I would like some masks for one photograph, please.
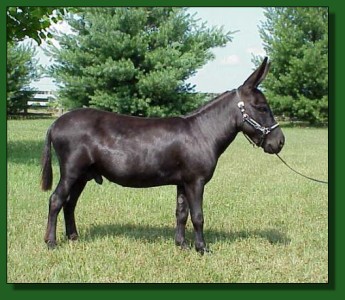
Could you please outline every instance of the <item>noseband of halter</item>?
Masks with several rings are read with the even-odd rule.
[[[257,144],[244,133],[245,137],[255,146],[261,147],[267,135],[272,131],[279,126],[279,122],[269,127],[265,127],[260,124],[248,115],[245,111],[244,102],[240,100],[237,105],[239,108],[242,114],[243,120],[243,122],[246,122],[257,130],[261,132],[260,140],[258,144]],[[238,90],[236,90],[237,97],[241,100]]]

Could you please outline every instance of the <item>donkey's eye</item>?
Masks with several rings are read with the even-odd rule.
[[[267,112],[268,110],[269,109],[265,106],[256,106],[256,109],[260,112]]]

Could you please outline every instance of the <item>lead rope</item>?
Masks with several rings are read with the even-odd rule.
[[[287,162],[276,153],[275,155],[291,170],[297,174],[305,178],[318,183],[328,184],[328,181],[325,181],[313,178],[305,175],[292,168],[291,166],[287,164]],[[253,147],[257,147],[246,134],[243,133],[245,137],[253,146]]]
[[[328,181],[325,181],[313,178],[305,175],[297,171],[287,164],[288,163],[284,160],[276,153],[276,156],[291,170],[297,174],[305,178],[315,182],[326,184],[328,184]]]

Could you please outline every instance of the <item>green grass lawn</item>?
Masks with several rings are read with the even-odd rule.
[[[102,186],[89,182],[78,203],[76,217],[80,237],[78,242],[70,242],[65,239],[62,213],[60,214],[57,232],[58,248],[49,252],[43,240],[47,218],[49,192],[41,192],[40,187],[40,157],[46,130],[51,123],[51,119],[36,120],[8,120],[7,219],[7,281],[12,282],[177,282],[273,283],[328,282],[328,186],[306,180],[291,172],[274,156],[266,154],[261,150],[253,149],[240,133],[220,159],[214,177],[206,187],[204,198],[205,239],[213,253],[202,256],[192,250],[183,251],[174,245],[175,207],[175,186],[146,189],[132,189],[120,187],[105,180]],[[328,168],[328,129],[300,128],[283,128],[287,144],[280,155],[301,172],[314,177],[327,180]],[[189,218],[187,229],[188,240],[193,241],[192,226]],[[57,163],[54,159],[54,186],[59,176]]]

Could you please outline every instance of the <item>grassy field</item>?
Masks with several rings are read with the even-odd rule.
[[[148,189],[131,189],[121,187],[105,181],[101,187],[92,181],[88,184],[78,203],[76,216],[80,237],[76,243],[65,240],[62,214],[60,213],[57,234],[59,246],[53,251],[48,251],[43,241],[47,214],[49,193],[40,192],[40,157],[45,133],[52,120],[8,120],[7,245],[7,282],[88,282],[92,283],[125,282],[176,282],[275,283],[328,282],[328,187],[307,180],[292,173],[275,157],[252,148],[241,134],[237,138],[220,159],[215,175],[206,188],[204,197],[205,231],[206,240],[213,254],[201,256],[194,251],[183,251],[174,245],[175,207],[175,187],[164,187]],[[327,180],[328,168],[328,129],[296,128],[284,128],[287,143],[281,155],[302,173]],[[192,226],[189,219],[187,229],[188,240],[193,241]],[[54,186],[59,178],[57,163],[54,159]]]

